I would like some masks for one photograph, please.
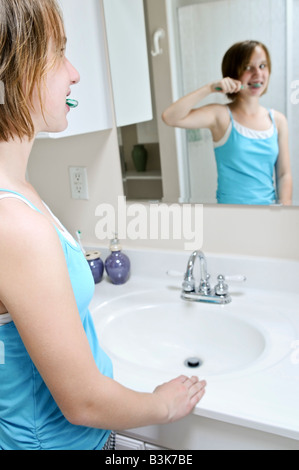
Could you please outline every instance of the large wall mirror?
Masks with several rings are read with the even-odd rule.
[[[261,104],[267,108],[277,109],[287,117],[289,125],[289,138],[293,183],[293,205],[299,205],[299,55],[297,46],[299,38],[299,0],[144,0],[144,4],[148,43],[148,52],[151,76],[154,117],[152,121],[119,128],[119,135],[125,192],[128,199],[140,199],[159,200],[170,202],[216,204],[217,173],[212,139],[209,130],[194,130],[170,129],[162,122],[161,115],[164,109],[174,101],[208,82],[221,78],[221,64],[224,53],[235,42],[250,39],[261,41],[268,47],[272,60],[272,73],[267,94],[262,97]],[[135,154],[145,152],[147,156],[146,171],[141,171],[136,166],[131,153],[135,147]],[[223,96],[214,94],[204,104],[211,102],[225,103]]]

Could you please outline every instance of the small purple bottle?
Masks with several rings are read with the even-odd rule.
[[[86,260],[87,260],[93,276],[95,284],[97,284],[101,282],[103,276],[104,268],[104,264],[100,257],[101,253],[97,251],[92,251],[94,252],[87,252],[85,255]]]
[[[111,253],[108,257],[105,262],[105,268],[109,278],[113,284],[120,285],[125,283],[128,281],[130,274],[130,261],[127,255],[123,254],[121,250],[122,248],[117,237],[111,242],[110,249]]]

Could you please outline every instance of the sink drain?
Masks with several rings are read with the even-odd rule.
[[[189,357],[191,358],[187,358],[184,362],[184,365],[189,368],[198,368],[203,365],[203,361],[196,357]]]

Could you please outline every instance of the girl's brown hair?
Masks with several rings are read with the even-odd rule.
[[[61,12],[55,0],[0,0],[0,81],[5,93],[0,109],[0,141],[7,141],[16,136],[22,139],[25,135],[31,140],[34,136],[34,127],[30,112],[33,107],[32,101],[34,89],[37,87],[40,104],[42,109],[41,93],[43,80],[49,68],[55,65],[56,61],[61,55],[61,51],[65,46],[65,36]],[[56,53],[51,64],[49,60],[49,46],[51,40]]]
[[[255,48],[259,46],[265,51],[269,73],[271,73],[271,59],[270,54],[266,46],[262,42],[251,40],[240,42],[235,44],[228,50],[224,56],[222,63],[222,72],[223,78],[228,77],[239,80],[250,60]],[[237,94],[227,94],[228,98],[232,100],[236,99]],[[266,89],[264,93],[266,93]]]

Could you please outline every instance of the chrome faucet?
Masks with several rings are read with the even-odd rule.
[[[183,291],[187,293],[190,292],[195,292],[195,280],[193,275],[194,265],[197,258],[199,259],[200,263],[200,280],[198,292],[204,295],[209,294],[211,290],[209,280],[210,277],[207,271],[207,264],[205,256],[202,251],[198,250],[193,252],[189,259],[185,276],[183,284]]]
[[[228,285],[224,282],[230,279],[240,281],[244,281],[247,279],[243,276],[238,276],[226,277],[220,274],[217,279],[218,283],[214,288],[211,288],[209,280],[210,276],[207,270],[207,263],[206,258],[203,252],[199,250],[195,250],[191,255],[188,261],[187,268],[182,286],[181,298],[185,300],[201,302],[205,302],[221,304],[226,304],[231,302],[231,297],[229,293]],[[200,265],[200,280],[197,288],[193,274],[194,266],[197,257],[199,259]]]

